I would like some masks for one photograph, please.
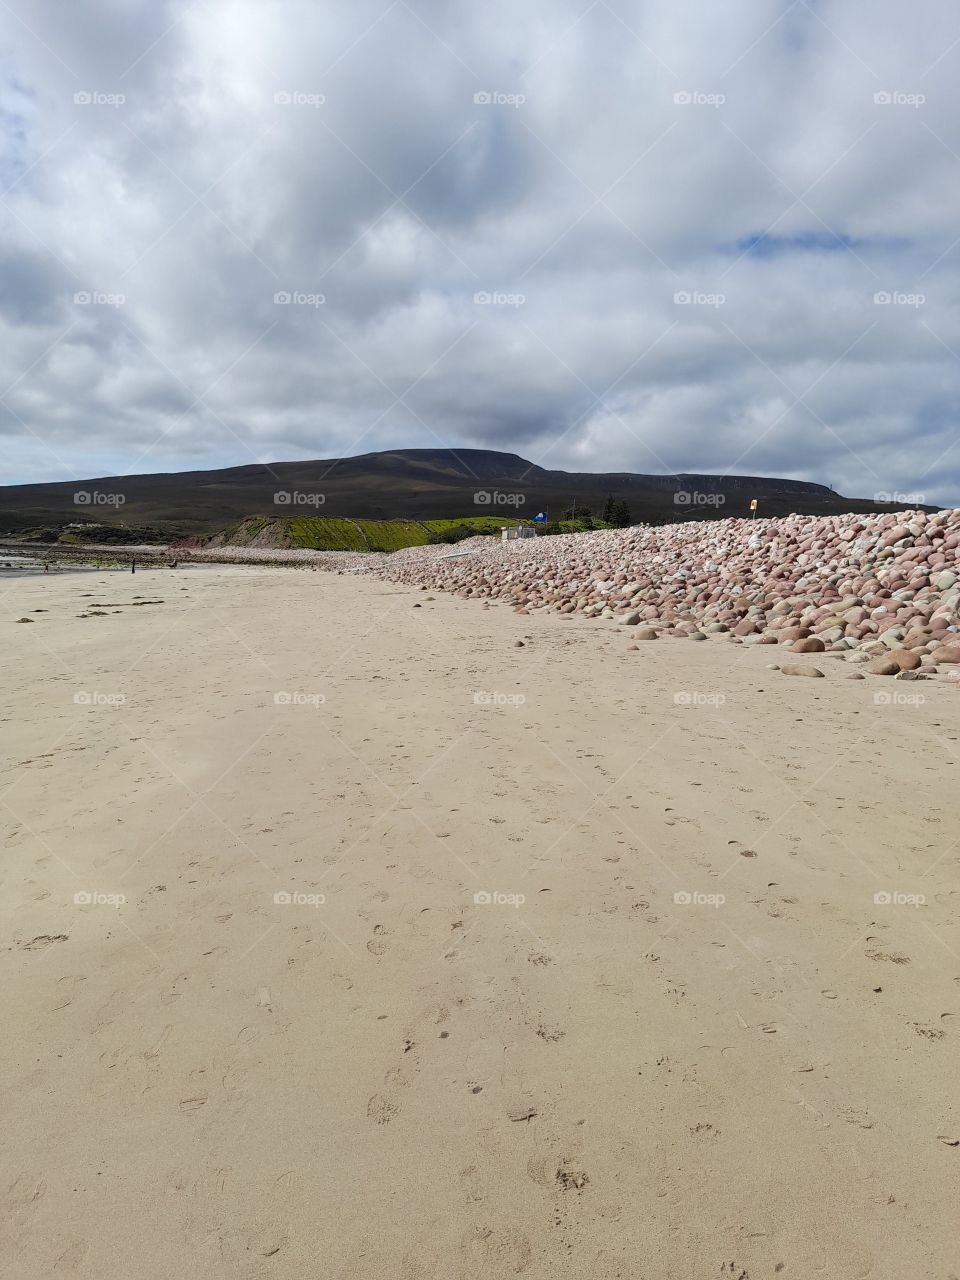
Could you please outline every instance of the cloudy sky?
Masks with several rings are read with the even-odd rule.
[[[0,425],[5,483],[336,456],[396,447],[490,447],[519,453],[544,466],[577,470],[700,471],[781,475],[827,482],[848,494],[902,493],[960,505],[960,11],[952,0],[516,0],[360,0],[328,5],[303,0],[6,0],[0,6],[3,143],[0,167]]]

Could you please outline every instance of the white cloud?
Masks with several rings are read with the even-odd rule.
[[[477,7],[383,0],[322,9],[307,3],[130,3],[122,14],[105,0],[66,10],[54,0],[10,0],[23,22],[10,19],[2,55],[5,200],[0,345],[8,482],[438,444],[503,448],[555,468],[738,471],[824,480],[849,493],[920,489],[932,500],[959,501],[960,449],[953,449],[960,385],[955,107],[960,18],[946,0],[926,0],[908,10],[891,0],[587,5],[544,0]],[[76,292],[123,297],[123,303],[75,304]],[[523,297],[522,303],[475,304],[477,292]],[[275,305],[278,290],[324,300]],[[876,304],[877,292],[924,299]]]

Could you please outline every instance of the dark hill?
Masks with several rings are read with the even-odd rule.
[[[749,498],[758,497],[761,515],[779,515],[794,512],[812,514],[893,509],[886,504],[842,497],[824,485],[786,479],[738,476],[567,473],[540,468],[515,454],[487,450],[438,448],[384,451],[340,459],[259,464],[215,470],[93,478],[82,481],[0,487],[0,534],[10,536],[30,530],[59,528],[74,521],[99,523],[119,531],[147,529],[162,537],[208,534],[248,516],[311,515],[381,519],[461,517],[475,514],[531,515],[547,507],[554,519],[576,499],[578,509],[588,506],[598,516],[609,493],[627,502],[633,523],[748,514]],[[688,502],[675,502],[676,492],[699,494]],[[522,503],[504,501],[503,495],[520,495]],[[75,500],[75,494],[91,495],[90,501]],[[289,502],[274,497],[278,494],[294,495]],[[491,500],[475,499],[475,494],[489,494]]]

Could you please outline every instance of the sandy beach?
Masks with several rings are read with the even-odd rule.
[[[557,615],[521,617],[504,607],[331,572],[206,568],[28,577],[4,584],[7,668],[2,714],[3,1138],[0,1274],[23,1280],[212,1280],[470,1280],[501,1277],[665,1280],[955,1277],[960,1271],[955,1215],[960,1191],[960,851],[955,818],[960,737],[954,686],[845,680],[845,663],[820,660],[824,680],[791,680],[768,668],[772,647],[663,642],[631,648],[630,628]]]

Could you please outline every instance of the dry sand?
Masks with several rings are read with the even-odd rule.
[[[7,691],[3,713],[3,1160],[0,1272],[4,1277],[465,1280],[480,1277],[705,1280],[716,1277],[953,1277],[958,1262],[960,974],[957,691],[944,685],[843,681],[844,664],[820,661],[826,680],[792,680],[766,668],[777,650],[669,641],[629,649],[630,629],[513,612],[364,579],[278,570],[195,570],[25,579],[5,585]],[[877,691],[925,701],[874,705]],[[526,899],[475,903],[478,892]],[[277,892],[326,900],[274,902]]]

